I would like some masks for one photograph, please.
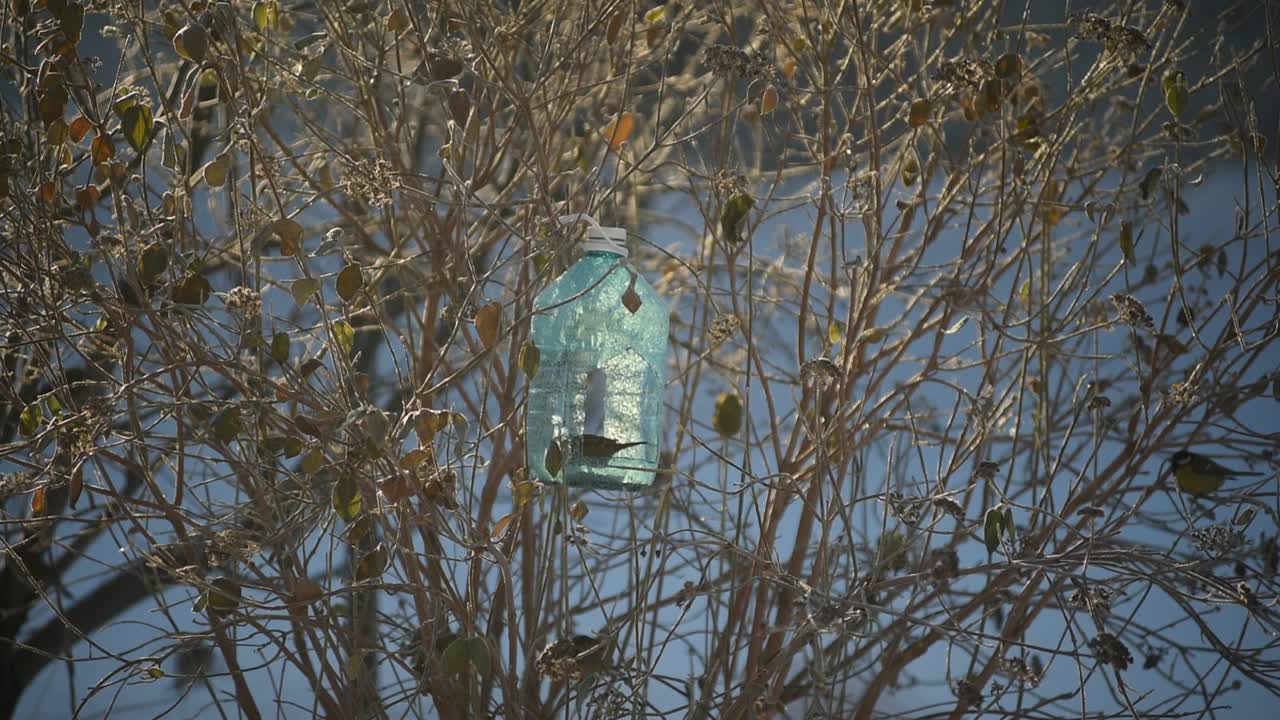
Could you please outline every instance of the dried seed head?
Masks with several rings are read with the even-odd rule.
[[[1155,322],[1142,303],[1131,295],[1120,293],[1115,293],[1110,298],[1118,313],[1117,321],[1133,327],[1151,329]]]
[[[720,314],[715,317],[708,332],[711,348],[715,348],[719,346],[739,329],[741,323],[736,316]]]
[[[1099,662],[1112,665],[1118,670],[1124,671],[1133,661],[1133,657],[1125,644],[1113,634],[1105,632],[1089,641],[1089,646]]]

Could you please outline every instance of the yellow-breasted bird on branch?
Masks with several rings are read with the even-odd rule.
[[[1259,476],[1263,473],[1234,470],[1220,464],[1206,456],[1186,450],[1180,450],[1170,457],[1169,464],[1179,490],[1198,497],[1217,491],[1226,479],[1233,477],[1242,477]]]

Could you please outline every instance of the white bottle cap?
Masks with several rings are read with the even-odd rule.
[[[627,257],[628,253],[625,243],[627,233],[625,228],[617,227],[606,227],[599,224],[591,215],[583,213],[560,215],[558,219],[563,226],[583,221],[589,225],[583,244],[584,252],[601,251]]]

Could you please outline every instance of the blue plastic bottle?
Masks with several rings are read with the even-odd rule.
[[[540,367],[530,384],[527,413],[526,452],[529,472],[543,482],[564,482],[573,486],[609,489],[640,489],[653,483],[658,460],[669,324],[668,309],[649,284],[626,263],[625,229],[602,227],[587,216],[562,216],[561,223],[582,220],[590,223],[582,257],[536,297],[530,338],[540,351]],[[562,463],[554,478],[547,468],[548,450]]]

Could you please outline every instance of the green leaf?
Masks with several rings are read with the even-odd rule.
[[[340,297],[346,302],[350,302],[356,295],[364,283],[363,273],[359,264],[353,263],[345,266],[339,273],[337,277],[337,291]]]
[[[377,579],[387,567],[388,561],[388,552],[384,544],[379,543],[374,549],[362,557],[356,567],[355,576],[356,582],[363,582]]]
[[[225,444],[230,442],[242,432],[243,426],[238,408],[233,407],[224,410],[215,417],[212,425],[214,437],[220,442]]]
[[[726,202],[722,210],[721,219],[721,230],[723,235],[727,240],[736,244],[742,242],[742,233],[748,213],[754,205],[754,198],[744,193],[738,193],[731,197]]]
[[[340,320],[333,323],[333,332],[335,344],[344,355],[348,355],[354,350],[354,340],[355,332],[351,325],[345,320]]]
[[[1189,348],[1176,337],[1172,335],[1164,333],[1159,333],[1155,338],[1155,348],[1159,351],[1168,353],[1171,356],[1177,356],[1182,355],[1188,352]]]
[[[883,570],[900,571],[907,568],[909,563],[908,552],[908,538],[904,533],[896,531],[883,533],[878,542],[877,550],[878,562]]]
[[[202,63],[207,53],[208,45],[208,33],[202,25],[196,24],[188,24],[178,31],[173,40],[175,50],[181,57],[196,63]]]
[[[75,2],[67,2],[60,15],[59,20],[60,29],[73,44],[78,43],[83,30],[85,10],[83,6]]]
[[[666,10],[665,5],[658,5],[645,13],[644,17],[644,21],[649,24],[652,24],[660,22],[665,18]]]
[[[1179,70],[1171,70],[1163,77],[1163,88],[1166,104],[1171,113],[1176,116],[1185,112],[1189,103],[1189,89],[1185,73]]]
[[[926,99],[918,99],[913,101],[909,109],[908,121],[911,128],[919,128],[927,123],[932,113],[932,105],[930,101]]]
[[[308,475],[312,475],[319,471],[323,465],[325,459],[323,451],[317,448],[312,448],[303,458],[300,464],[301,470]]]
[[[1023,62],[1021,56],[1015,53],[1009,53],[1000,57],[995,64],[995,71],[997,76],[1004,79],[1016,79],[1022,74]]]
[[[254,4],[252,11],[253,20],[255,25],[260,32],[264,32],[269,29],[275,29],[278,25],[278,7],[276,2],[260,1]]]
[[[362,503],[358,486],[354,477],[349,474],[344,474],[334,486],[332,493],[332,504],[338,515],[346,522],[352,521],[360,511]]]
[[[152,112],[149,106],[140,102],[131,106],[122,113],[121,125],[126,139],[136,152],[140,154],[144,151],[151,137],[154,124]]]
[[[288,361],[290,346],[290,342],[288,334],[284,332],[278,332],[273,335],[271,343],[271,357],[278,365],[285,365]]]
[[[169,265],[169,254],[167,249],[159,244],[153,244],[144,249],[138,265],[138,273],[143,285],[151,285],[159,279]]]
[[[1136,259],[1133,234],[1132,222],[1127,220],[1122,222],[1119,238],[1119,244],[1126,262],[1130,264],[1136,264]]]
[[[531,338],[525,341],[522,345],[519,356],[519,365],[522,370],[530,380],[536,377],[540,366],[540,350]]]
[[[827,334],[827,338],[830,344],[834,345],[839,343],[844,334],[844,323],[837,320],[833,320],[828,324]]]
[[[488,645],[482,636],[467,638],[458,638],[449,643],[442,654],[442,668],[446,674],[456,674],[465,672],[470,668],[482,675],[488,675],[492,669],[492,663]]]
[[[237,609],[240,603],[242,592],[241,587],[233,578],[225,577],[218,577],[211,582],[206,605],[212,613],[220,615],[229,613]]]
[[[548,446],[545,455],[544,465],[549,475],[554,478],[558,475],[563,465],[563,452],[558,441],[553,439]]]
[[[26,436],[34,435],[38,428],[43,416],[42,410],[38,402],[33,402],[25,407],[19,417],[19,431],[21,435]]]
[[[313,295],[318,292],[321,286],[320,281],[314,278],[302,278],[295,281],[291,286],[290,291],[296,303],[300,305],[304,304]]]
[[[470,639],[468,657],[473,668],[481,675],[486,675],[490,673],[492,668],[491,657],[488,644],[483,636],[478,636]]]
[[[984,518],[984,543],[990,557],[999,547],[1001,532],[1006,521],[1005,515],[999,506],[988,509]]]
[[[140,94],[136,91],[127,93],[115,101],[112,108],[114,113],[123,120],[125,112],[131,108],[137,106],[140,100]]]
[[[218,188],[225,184],[229,176],[231,158],[229,153],[225,152],[218,155],[204,166],[202,172],[205,183],[211,188]]]
[[[740,396],[736,392],[728,391],[720,394],[715,404],[712,419],[712,425],[719,434],[726,438],[734,436],[741,430],[743,417],[743,408]]]
[[[457,637],[450,642],[442,654],[441,662],[443,671],[447,674],[457,674],[466,670],[469,652],[468,644],[466,638]]]
[[[202,305],[212,293],[212,288],[208,280],[200,274],[190,273],[183,280],[174,287],[172,295],[174,302],[181,304]]]

